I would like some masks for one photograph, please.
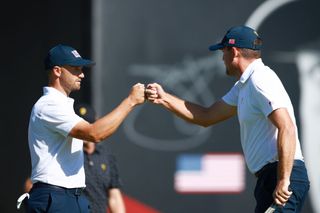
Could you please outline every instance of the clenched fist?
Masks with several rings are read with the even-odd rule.
[[[129,95],[129,99],[130,99],[133,105],[136,105],[144,103],[145,99],[145,88],[144,84],[138,83],[136,84],[132,87]]]
[[[162,99],[165,94],[164,90],[163,89],[160,84],[155,83],[151,83],[153,84],[148,84],[147,87],[146,92],[145,90],[147,100],[153,103],[157,104],[161,104],[163,100]]]

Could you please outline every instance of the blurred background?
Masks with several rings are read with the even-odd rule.
[[[227,92],[236,80],[225,76],[221,52],[208,52],[208,46],[219,41],[231,26],[246,24],[256,29],[264,40],[263,61],[278,74],[291,97],[295,110],[303,150],[311,181],[311,188],[303,213],[320,213],[320,176],[319,172],[320,140],[319,122],[320,117],[320,30],[318,26],[320,1],[314,0],[244,0],[240,1],[222,0],[136,0],[93,0],[45,1],[36,0],[16,2],[10,1],[3,5],[1,14],[1,37],[3,41],[1,54],[2,90],[1,111],[3,115],[0,123],[3,143],[0,156],[2,161],[0,212],[16,213],[16,200],[22,192],[24,181],[30,174],[31,167],[27,139],[27,131],[29,116],[32,106],[42,93],[42,87],[48,83],[42,62],[48,50],[58,43],[67,44],[76,48],[83,57],[94,59],[97,63],[93,70],[88,70],[80,91],[70,95],[78,102],[85,102],[93,105],[99,115],[107,114],[127,96],[134,83],[160,82],[167,91],[194,102],[208,106]],[[117,156],[128,212],[141,213],[238,212],[253,212],[255,203],[253,193],[256,178],[246,169],[240,144],[239,126],[236,118],[209,128],[202,128],[188,124],[160,107],[147,103],[134,110],[114,135],[104,142]]]

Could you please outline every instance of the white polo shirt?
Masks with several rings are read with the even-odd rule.
[[[50,87],[43,87],[44,94],[36,103],[33,107],[30,118],[28,134],[29,146],[31,156],[32,168],[31,180],[34,183],[39,181],[68,188],[85,187],[85,177],[83,161],[83,141],[75,138],[69,137],[68,135],[71,129],[79,122],[83,119],[74,112],[73,106],[74,100],[66,96],[54,88]]]
[[[268,163],[278,161],[277,148],[277,138],[278,130],[267,117],[273,111],[279,108],[285,108],[287,109],[292,120],[296,127],[296,124],[293,107],[289,97],[282,83],[276,74],[268,67],[264,65],[261,59],[257,59],[249,65],[241,77],[226,95],[222,98],[228,105],[237,106],[238,117],[240,125],[241,142],[244,154],[249,170],[253,173],[259,171],[262,167]],[[303,160],[298,135],[296,135],[296,146],[295,159]]]

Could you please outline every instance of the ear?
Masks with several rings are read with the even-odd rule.
[[[234,57],[239,57],[240,56],[240,52],[238,48],[236,47],[232,47],[232,52]]]
[[[54,66],[52,69],[53,76],[54,74],[56,77],[60,77],[62,72],[62,68],[59,66]]]

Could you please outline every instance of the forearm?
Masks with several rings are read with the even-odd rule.
[[[92,142],[98,142],[105,139],[113,134],[117,129],[130,112],[132,111],[135,106],[136,105],[132,103],[129,98],[126,98],[115,109],[100,119],[98,119],[95,123],[91,124],[93,125],[92,130],[92,135],[94,140],[96,140]]]
[[[124,203],[122,199],[120,200],[116,200],[114,199],[109,202],[109,207],[110,213],[125,213],[126,211]]]
[[[160,85],[156,83],[148,84],[146,91],[147,96],[148,100],[155,104],[159,104],[161,105],[181,118],[192,123],[200,125],[206,127],[216,123],[227,119],[236,114],[237,110],[236,106],[229,105],[222,100],[215,102],[212,106],[208,107],[204,107],[181,99],[168,93],[166,93]]]
[[[163,99],[164,101],[163,106],[168,109],[174,113],[178,116],[192,123],[200,125],[206,127],[217,123],[227,119],[235,115],[237,111],[236,107],[231,106],[227,104],[223,101],[219,100],[209,107],[203,107],[199,105],[189,102],[185,101],[174,96],[166,93],[165,97]]]
[[[69,135],[76,138],[88,141],[97,143],[102,141],[113,134],[117,129],[126,117],[133,109],[137,104],[129,99],[131,98],[126,98],[112,111],[106,115],[94,122],[94,123],[90,124],[86,122],[80,122],[70,131]]]
[[[279,160],[278,169],[278,181],[289,181],[293,165],[295,151],[296,145],[296,136],[294,127],[290,127],[292,128],[280,129],[278,132],[278,156]]]
[[[288,200],[292,193],[289,189],[290,181],[290,177],[292,169],[295,152],[296,144],[296,128],[286,108],[280,108],[274,111],[269,115],[270,121],[278,128],[277,142],[278,160],[279,158],[278,167],[278,173],[277,171],[278,178],[276,187],[274,191],[274,199],[277,205],[284,205]]]
[[[163,98],[163,102],[162,105],[167,109],[175,114],[179,117],[189,122],[201,125],[201,124],[204,120],[206,117],[206,108],[205,108],[201,106],[181,99],[170,94],[166,93]]]
[[[109,197],[108,204],[110,211],[110,213],[124,213],[126,212],[125,205],[124,201],[122,197],[121,192],[119,189],[111,189],[109,193]]]

